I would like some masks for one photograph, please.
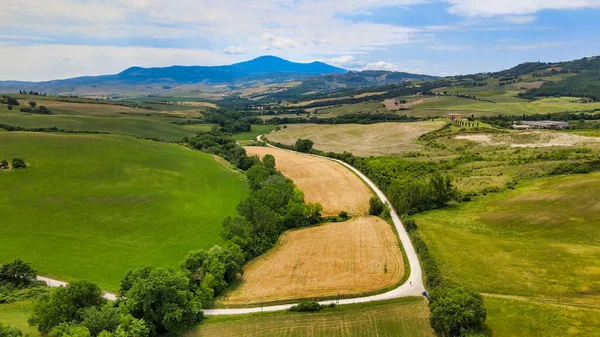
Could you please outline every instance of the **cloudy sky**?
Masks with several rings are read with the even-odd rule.
[[[44,80],[77,76],[116,73],[130,66],[207,65],[229,64],[268,54],[299,62],[319,60],[348,69],[382,69],[441,75],[499,70],[527,61],[550,61],[567,60],[600,54],[600,0],[169,0],[8,0],[2,2],[0,14],[0,80]]]

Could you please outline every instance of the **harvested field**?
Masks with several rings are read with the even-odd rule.
[[[291,125],[284,129],[270,134],[268,139],[284,144],[293,145],[298,138],[307,138],[313,141],[315,148],[324,151],[342,152],[347,151],[359,156],[378,156],[395,155],[418,150],[422,148],[416,141],[419,136],[442,127],[447,121],[427,121],[425,122],[401,123],[383,123],[367,125],[351,124],[323,125],[303,124]]]
[[[223,303],[229,305],[242,305],[260,302],[271,302],[307,298],[317,298],[358,294],[380,290],[397,284],[404,276],[404,264],[398,240],[390,225],[378,217],[369,216],[353,219],[347,222],[326,224],[317,227],[288,231],[282,234],[276,247],[261,257],[248,264],[245,268],[241,284],[222,298]]]
[[[409,108],[415,105],[417,105],[430,100],[436,99],[438,97],[435,97],[431,98],[422,98],[402,104],[398,104],[398,105],[394,104],[399,101],[396,99],[387,99],[382,102],[385,106],[387,110],[392,111],[398,110],[402,108]]]
[[[39,99],[32,98],[30,99],[20,99],[21,106],[28,106],[27,102],[32,101],[36,102],[39,106],[45,106],[52,111],[59,110],[59,112],[67,114],[70,112],[76,114],[95,116],[118,115],[122,113],[145,115],[154,111],[145,109],[99,102],[100,103],[88,103],[70,102],[57,100]]]
[[[513,147],[541,147],[564,146],[573,146],[591,142],[599,142],[600,138],[581,136],[569,133],[548,131],[528,131],[526,132],[503,134],[493,134],[489,135],[485,134],[463,135],[456,136],[457,139],[464,139],[478,142],[487,145],[500,146],[505,145]]]
[[[336,215],[341,211],[346,211],[354,215],[365,215],[368,210],[369,200],[373,195],[371,191],[363,181],[342,165],[329,160],[299,153],[266,147],[245,147],[248,155],[257,155],[262,158],[265,154],[272,154],[276,160],[276,166],[284,175],[292,180],[305,195],[305,201],[309,203],[320,203],[323,207],[323,215]]]

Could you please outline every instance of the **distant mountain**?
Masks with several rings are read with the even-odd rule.
[[[0,91],[6,92],[10,89],[17,91],[23,89],[47,92],[77,92],[80,87],[92,87],[115,88],[121,86],[130,86],[159,85],[168,88],[180,85],[192,84],[219,85],[225,84],[236,85],[258,81],[265,84],[275,83],[306,78],[307,77],[333,73],[344,74],[346,70],[320,62],[304,63],[296,63],[273,56],[262,56],[249,61],[223,66],[177,66],[148,68],[138,67],[132,67],[113,75],[89,76],[41,82],[0,81]]]

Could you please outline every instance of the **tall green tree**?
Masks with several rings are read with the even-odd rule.
[[[18,287],[22,286],[26,286],[36,281],[36,271],[27,263],[20,259],[16,259],[11,262],[2,266],[0,269],[0,282],[7,282],[12,284]]]
[[[481,330],[486,319],[487,315],[483,300],[480,294],[460,287],[437,287],[432,292],[429,300],[430,318],[431,325],[434,330],[447,336],[461,336],[469,332]]]
[[[130,270],[125,276],[121,282],[120,294],[123,307],[135,318],[142,319],[149,325],[152,334],[181,333],[189,326],[199,321],[202,316],[200,303],[195,298],[189,287],[190,281],[183,273],[169,269],[161,268],[146,267],[138,270]]]
[[[22,336],[22,332],[19,329],[8,326],[6,326],[1,323],[0,324],[0,337],[20,337]]]
[[[84,309],[92,307],[100,307],[107,302],[102,295],[102,290],[96,285],[88,281],[74,281],[63,287],[54,288],[47,297],[42,298],[36,302],[33,310],[33,314],[29,321],[30,325],[35,326],[37,325],[40,332],[46,334],[56,326],[62,323],[75,321],[80,322],[82,318],[82,314]]]

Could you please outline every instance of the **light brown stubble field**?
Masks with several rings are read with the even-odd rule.
[[[247,155],[257,155],[261,158],[268,154],[272,154],[276,161],[276,168],[282,172],[285,176],[293,180],[297,187],[304,192],[306,203],[320,203],[323,207],[323,216],[337,215],[341,211],[345,211],[355,216],[367,214],[369,201],[373,194],[363,181],[342,165],[329,160],[299,153],[266,147],[246,147]]]
[[[367,125],[355,124],[322,125],[310,124],[300,124],[290,125],[286,128],[268,135],[269,140],[292,146],[298,138],[306,138],[314,141],[314,148],[324,151],[331,151],[340,153],[346,151],[358,156],[377,156],[396,155],[408,152],[421,150],[421,146],[415,140],[421,135],[436,130],[445,125],[446,121],[427,121],[423,122],[399,123],[383,123]]]
[[[229,305],[244,305],[258,303],[284,301],[305,298],[317,298],[354,295],[375,291],[391,287],[399,283],[404,274],[404,263],[398,240],[390,225],[378,217],[370,216],[353,219],[347,222],[332,223],[310,228],[288,231],[282,234],[275,248],[248,264],[244,269],[244,274],[240,285],[221,299],[222,303]]]

